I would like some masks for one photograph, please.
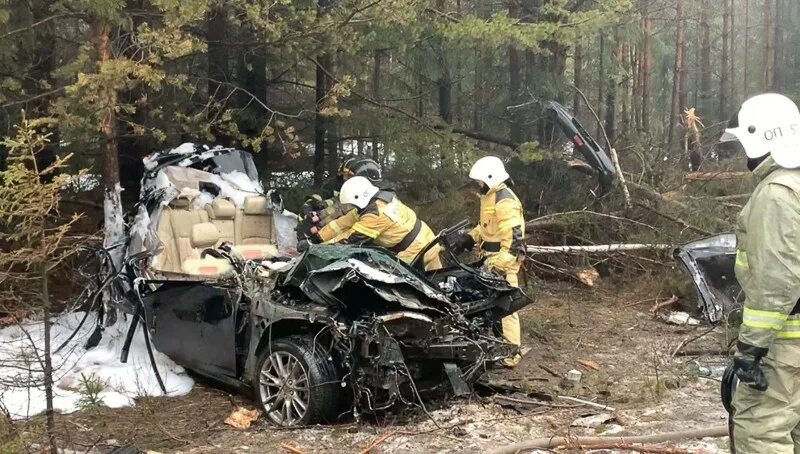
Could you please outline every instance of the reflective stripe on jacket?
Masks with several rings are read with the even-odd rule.
[[[785,169],[777,167],[772,158],[768,158],[754,170],[754,177],[761,180],[738,217],[736,234],[737,238],[737,252],[735,266],[736,276],[744,291],[746,297],[742,323],[739,334],[740,349],[751,349],[751,354],[764,354],[776,338],[787,339],[800,339],[800,316],[793,313],[800,296],[800,169]]]
[[[409,264],[427,244],[434,240],[435,236],[427,224],[419,219],[414,211],[405,205],[391,191],[380,191],[358,215],[358,220],[352,227],[353,233],[348,239],[348,243],[365,244],[371,244],[386,248],[396,253],[398,258]],[[438,255],[440,247],[433,247],[425,256],[426,263],[433,263],[433,255]]]
[[[318,232],[321,242],[330,242],[337,238],[346,237],[352,229],[353,225],[357,222],[358,218],[357,212],[355,208],[345,207],[340,204],[336,205],[337,210],[329,212],[326,208],[321,215],[319,223],[321,227]],[[350,208],[349,211],[345,211],[346,208]]]
[[[469,232],[482,252],[487,254],[502,253],[509,254],[516,258],[525,254],[524,231],[524,222],[522,205],[513,191],[504,184],[500,184],[480,197],[480,215],[479,224]]]

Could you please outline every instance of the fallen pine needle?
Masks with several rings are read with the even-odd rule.
[[[671,305],[677,302],[678,301],[678,297],[674,295],[671,298],[665,301],[658,303],[658,302],[653,305],[650,310],[651,314],[655,315],[659,310],[663,308]]]
[[[301,450],[293,446],[288,443],[284,442],[281,446],[284,450],[290,453],[295,454],[306,454]]]
[[[385,441],[392,436],[397,435],[403,433],[398,431],[389,431],[377,436],[366,446],[360,451],[360,454],[367,454],[373,449]]]

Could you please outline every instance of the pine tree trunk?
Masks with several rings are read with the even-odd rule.
[[[730,54],[729,59],[730,63],[728,72],[730,80],[729,87],[729,93],[728,98],[729,102],[736,102],[737,85],[735,82],[737,79],[735,69],[736,71],[736,43],[737,39],[735,26],[736,8],[735,0],[725,0],[726,2],[725,7],[730,9],[731,12],[730,17],[730,28],[729,51]]]
[[[634,130],[640,133],[641,129],[641,103],[637,101],[641,99],[641,49],[637,46],[631,48],[630,60],[631,62],[631,70],[633,83],[631,93],[631,111]]]
[[[208,49],[207,73],[208,77],[208,93],[210,99],[220,100],[225,98],[227,89],[224,83],[228,82],[229,53],[224,44],[227,34],[227,24],[225,11],[218,5],[211,8],[209,12],[210,16],[206,23],[206,38]]]
[[[50,454],[57,454],[58,452],[55,428],[55,416],[53,400],[53,371],[51,351],[51,303],[49,293],[47,264],[44,250],[41,264],[42,294],[43,323],[44,327],[43,364],[44,385],[46,405],[46,430],[48,438]],[[45,236],[46,226],[43,219],[40,226],[42,239],[42,250],[46,249],[45,244],[46,239]]]
[[[577,43],[574,48],[573,71],[573,84],[578,89],[583,90],[583,82],[582,78],[583,70],[583,48],[581,44]],[[573,114],[576,118],[580,116],[581,99],[577,90],[573,90],[572,107]]]
[[[719,104],[718,116],[721,121],[725,120],[729,117],[727,95],[729,91],[729,51],[729,45],[730,19],[731,15],[730,4],[726,1],[724,6],[723,15],[722,40],[722,47],[720,71],[720,81]]]
[[[512,45],[508,47],[509,88],[507,105],[517,105],[519,100],[522,80],[521,75],[521,67],[518,49]],[[516,143],[520,143],[524,141],[524,133],[522,125],[517,119],[517,112],[513,111],[505,115],[510,115],[509,123],[510,129],[510,140]],[[519,19],[519,7],[518,0],[511,0],[508,4],[508,12],[511,19]]]
[[[328,83],[327,69],[330,65],[330,55],[324,54],[317,58],[315,88],[315,103],[314,142],[315,146],[314,161],[314,183],[315,187],[319,188],[323,185],[325,177],[325,149],[327,129],[327,120],[321,112],[322,106],[328,91],[329,81]]]
[[[374,99],[379,99],[381,95],[381,77],[382,51],[375,49],[374,54],[373,70],[372,79],[372,94]],[[372,141],[372,159],[380,163],[380,158],[379,143],[377,139]]]
[[[750,55],[750,17],[749,13],[750,7],[750,0],[744,0],[745,4],[744,10],[745,14],[744,47],[743,76],[743,88],[742,95],[743,99],[749,97],[749,77]]]
[[[683,0],[677,0],[676,6],[677,10],[676,25],[675,55],[673,81],[671,107],[669,123],[668,137],[669,149],[677,142],[680,142],[676,137],[677,128],[681,112],[681,108],[685,100],[684,89],[684,74],[685,70],[684,65],[685,61],[684,56],[685,41],[684,34],[684,23]]]
[[[116,129],[116,116],[117,94],[113,87],[104,87],[103,102],[99,107],[100,119],[98,127],[102,139],[101,146],[101,153],[103,157],[103,164],[102,173],[104,188],[104,247],[109,248],[113,265],[117,270],[121,268],[124,250],[125,233],[121,197],[121,191],[119,169],[119,158]],[[101,19],[95,19],[91,25],[93,42],[99,69],[111,59],[109,25]],[[103,298],[106,309],[106,323],[110,325],[116,321],[116,312],[108,306],[112,299],[111,290],[105,289]]]
[[[619,86],[621,97],[621,129],[624,136],[629,130],[631,121],[631,117],[629,113],[630,85],[630,79],[626,78],[619,84]],[[618,50],[620,54],[618,60],[620,68],[624,68],[627,70],[629,63],[628,58],[629,60],[628,44],[620,42]]]
[[[711,55],[710,32],[710,28],[708,20],[708,0],[701,0],[700,5],[700,30],[701,34],[700,63],[700,98],[701,100],[699,105],[703,113],[710,110],[709,101],[711,90],[711,65],[710,61]]]
[[[641,129],[644,134],[649,134],[650,130],[650,76],[652,59],[650,46],[652,23],[646,8],[645,10],[644,17],[644,29],[642,51],[642,62],[640,78],[641,78]]]
[[[772,0],[764,0],[763,17],[763,38],[764,44],[762,57],[763,67],[763,72],[762,87],[764,91],[769,91],[772,87],[774,72],[774,52],[773,47],[774,33],[773,29],[774,23],[774,19],[773,4]]]
[[[604,110],[605,104],[605,92],[607,81],[606,82],[605,59],[605,38],[602,32],[599,34],[598,71],[598,97],[597,102],[599,107],[597,113],[599,118],[605,118],[605,114]],[[597,133],[599,137],[603,136],[600,126],[598,124]]]
[[[773,64],[773,78],[771,86],[771,91],[781,91],[784,87],[784,71],[785,67],[784,54],[784,33],[782,24],[783,20],[787,15],[785,14],[784,7],[786,0],[775,0],[775,16],[774,14],[775,21],[773,26],[774,30],[774,51],[772,60]]]

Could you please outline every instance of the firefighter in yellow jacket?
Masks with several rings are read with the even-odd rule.
[[[383,186],[381,169],[377,162],[368,158],[349,158],[341,164],[337,178],[330,183],[334,188],[329,188],[329,194],[334,195],[330,198],[326,199],[317,194],[308,197],[300,211],[309,219],[298,226],[298,241],[306,240],[316,243],[335,243],[348,237],[352,232],[351,227],[357,220],[356,211],[352,205],[340,204],[339,199],[339,189],[344,182],[355,176],[362,176],[368,178],[374,185]]]
[[[525,257],[524,222],[522,204],[506,183],[510,178],[500,158],[488,156],[477,160],[470,170],[469,177],[480,185],[480,215],[479,224],[461,238],[460,245],[463,249],[470,249],[476,246],[485,258],[484,266],[504,276],[507,282],[514,287],[518,287],[518,275]],[[521,345],[521,332],[518,314],[514,313],[502,319],[502,331],[504,339],[516,345]],[[518,354],[513,357],[507,358],[504,362],[507,367],[515,367],[522,357]]]
[[[401,202],[394,192],[387,190],[381,190],[366,178],[361,176],[356,176],[347,180],[343,185],[340,192],[340,203],[354,205],[356,209],[357,220],[352,226],[352,234],[342,241],[350,244],[371,245],[383,247],[395,253],[397,257],[407,263],[411,263],[414,259],[435,237],[428,225],[417,217],[416,213]],[[437,244],[425,253],[424,262],[426,270],[434,270],[442,267],[440,259],[441,248]]]
[[[800,110],[791,100],[779,94],[770,93],[756,96],[746,101],[730,122],[722,140],[740,142],[748,158],[748,165],[758,184],[738,218],[736,231],[737,245],[735,272],[745,294],[742,318],[732,370],[739,379],[732,401],[733,412],[732,451],[740,453],[770,453],[787,454],[800,452],[800,240]]]

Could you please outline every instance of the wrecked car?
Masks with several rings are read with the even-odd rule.
[[[706,320],[713,324],[728,320],[729,314],[737,312],[742,306],[744,302],[744,294],[735,276],[734,270],[736,255],[736,238],[734,234],[728,233],[702,239],[680,246],[673,251],[673,256],[691,278],[698,302],[698,308]]]
[[[333,421],[343,414],[359,415],[399,404],[422,405],[425,394],[447,392],[457,395],[471,393],[471,385],[496,361],[516,353],[518,347],[504,341],[493,329],[497,321],[531,303],[521,290],[509,286],[504,279],[473,265],[460,263],[450,247],[450,239],[465,223],[443,230],[428,247],[441,243],[447,254],[447,268],[425,274],[420,259],[406,265],[385,249],[344,245],[313,245],[298,256],[293,229],[297,218],[283,209],[279,195],[263,191],[250,154],[231,148],[209,148],[185,144],[178,148],[148,157],[135,219],[130,228],[125,264],[118,276],[120,292],[119,308],[133,315],[126,340],[128,344],[140,323],[149,343],[180,365],[196,373],[250,392],[271,422],[287,426]]]

